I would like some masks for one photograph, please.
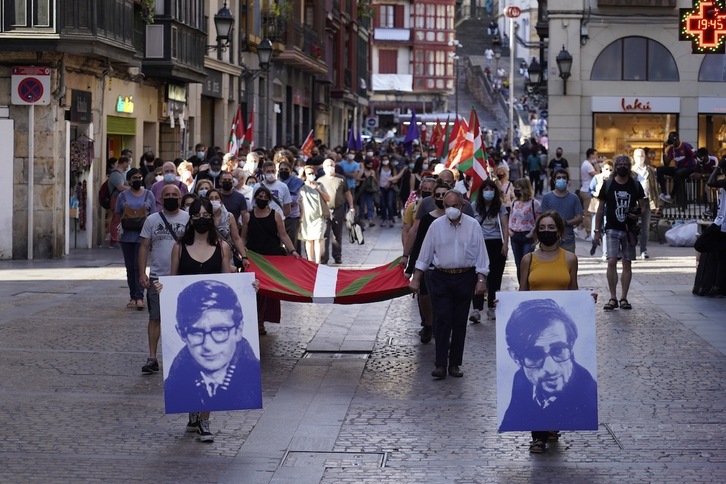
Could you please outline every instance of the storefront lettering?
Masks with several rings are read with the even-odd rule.
[[[132,114],[134,113],[134,109],[133,96],[126,96],[128,97],[119,96],[117,102],[116,111],[124,113]]]
[[[631,104],[626,103],[625,98],[621,98],[621,106],[624,111],[651,111],[651,106],[649,101],[644,102],[646,103],[641,102],[637,97]]]

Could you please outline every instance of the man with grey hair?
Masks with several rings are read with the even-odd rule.
[[[345,178],[335,173],[335,164],[332,159],[328,158],[323,161],[323,167],[324,175],[318,179],[325,189],[330,198],[328,204],[328,206],[331,216],[327,223],[325,231],[321,264],[327,264],[330,256],[331,234],[332,231],[332,255],[336,264],[342,263],[342,232],[345,219],[346,202],[350,211],[355,212],[352,195],[348,184]]]
[[[615,158],[615,174],[603,184],[597,196],[600,202],[595,220],[596,227],[594,240],[597,244],[601,243],[603,232],[603,215],[606,220],[605,231],[608,257],[607,278],[610,294],[610,298],[604,308],[607,312],[619,307],[626,310],[633,309],[627,298],[632,275],[632,262],[635,258],[635,250],[639,234],[637,222],[645,206],[646,201],[642,186],[630,174],[632,164],[629,155],[620,155]],[[618,260],[622,260],[621,295],[620,299],[615,298],[618,280],[617,267]]]
[[[156,200],[156,212],[161,211],[163,208],[162,189],[167,185],[173,185],[179,188],[181,198],[188,193],[188,189],[185,183],[182,182],[178,179],[176,167],[173,162],[165,162],[162,166],[162,171],[163,179],[154,183],[151,187],[151,190]]]

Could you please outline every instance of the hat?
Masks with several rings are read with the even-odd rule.
[[[209,162],[210,167],[214,166],[217,167],[221,167],[222,165],[222,161],[219,157],[215,156],[210,159]]]

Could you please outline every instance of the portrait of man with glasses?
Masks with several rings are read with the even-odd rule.
[[[252,284],[245,284],[245,276],[255,279],[252,274],[222,274],[211,276],[180,276],[165,278],[164,286],[168,299],[162,302],[162,324],[165,362],[172,360],[170,365],[165,364],[165,401],[167,413],[228,410],[262,408],[261,384],[258,342],[256,330],[256,312]],[[251,331],[245,331],[245,320],[239,295],[228,282],[230,277],[234,277],[234,288],[249,288],[251,299],[243,305],[249,309],[246,313]],[[254,349],[248,338],[253,338]],[[172,348],[180,346],[175,354]],[[168,298],[173,292],[175,297]],[[184,284],[184,280],[193,282]]]
[[[597,430],[597,384],[590,371],[578,362],[577,356],[584,355],[595,371],[594,304],[588,291],[553,291],[547,293],[529,294],[530,299],[515,302],[510,316],[502,322],[504,342],[507,356],[516,366],[509,394],[504,394],[503,382],[499,381],[500,424],[499,431]],[[580,324],[587,334],[588,345],[576,345],[579,333],[577,324],[563,306],[571,308],[570,314],[577,314],[578,319],[589,320],[589,324]],[[548,295],[558,295],[559,303]],[[507,406],[505,398],[511,395]],[[500,411],[506,408],[502,417]],[[499,370],[498,379],[503,374]]]

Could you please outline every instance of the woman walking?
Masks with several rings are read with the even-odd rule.
[[[514,191],[515,199],[513,203],[509,219],[509,234],[516,267],[518,280],[520,276],[520,262],[525,254],[532,252],[534,239],[533,239],[536,220],[540,213],[540,202],[534,198],[530,181],[526,178],[522,178],[514,182]]]
[[[305,243],[305,248],[308,260],[320,264],[323,248],[323,243],[327,221],[330,217],[330,212],[328,205],[330,198],[321,184],[316,181],[316,167],[307,164],[303,170],[304,185],[300,188],[299,193],[301,205],[301,233],[300,237]]]

